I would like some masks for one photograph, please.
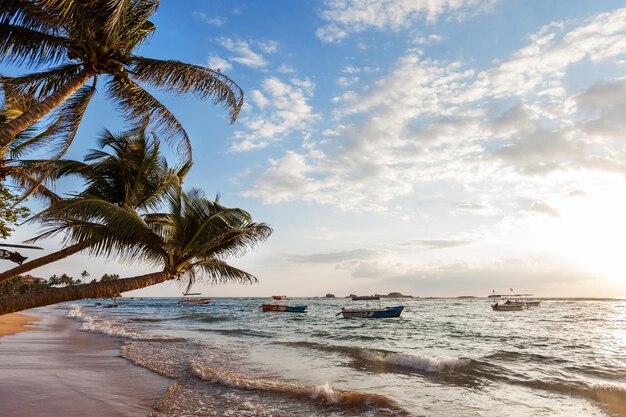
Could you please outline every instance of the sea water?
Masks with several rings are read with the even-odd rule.
[[[309,305],[306,313],[262,312],[258,307],[269,299],[241,298],[215,298],[209,305],[180,305],[175,298],[117,300],[118,308],[107,308],[108,300],[96,307],[94,300],[60,306],[71,317],[81,321],[81,329],[125,339],[121,354],[131,362],[176,380],[165,396],[158,402],[156,416],[496,416],[626,416],[626,300],[593,300],[545,299],[540,307],[518,312],[494,312],[486,299],[427,299],[385,300],[387,305],[405,304],[401,318],[379,319],[344,319],[336,316],[346,299],[296,298],[280,303]]]

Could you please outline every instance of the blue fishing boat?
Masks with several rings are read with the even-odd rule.
[[[380,303],[380,297],[376,296],[361,296],[359,297],[352,297],[342,308],[342,309],[336,316],[342,314],[344,318],[390,318],[399,317],[405,306],[382,307]],[[366,303],[364,307],[348,307],[354,301],[365,301]],[[368,303],[371,301],[378,301],[377,305],[373,307]]]

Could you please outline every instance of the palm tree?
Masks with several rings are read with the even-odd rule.
[[[49,212],[56,213],[62,212],[65,207],[77,199],[100,199],[130,211],[155,209],[169,187],[181,183],[190,166],[186,164],[176,169],[169,168],[167,162],[160,154],[159,142],[155,136],[149,136],[144,126],[116,135],[107,130],[102,133],[98,141],[100,149],[90,151],[85,158],[85,162],[67,160],[53,161],[31,161],[23,160],[9,166],[9,175],[15,176],[23,182],[38,165],[50,166],[48,180],[53,182],[62,177],[73,175],[83,178],[86,183],[86,188],[72,199],[63,200],[45,187],[39,187],[48,191],[43,196],[57,196],[49,199],[50,207],[32,219],[45,218]],[[80,252],[98,244],[95,239],[78,240],[58,251],[22,264],[0,274],[0,283],[31,270]],[[93,224],[92,227],[107,228],[102,224]],[[44,234],[34,239],[37,240],[50,235]]]
[[[159,89],[179,94],[192,93],[204,100],[211,97],[216,104],[223,104],[229,111],[231,123],[235,121],[243,104],[243,92],[235,82],[217,70],[176,61],[145,58],[134,53],[155,30],[155,25],[148,20],[158,8],[159,0],[0,0],[0,62],[33,68],[38,71],[24,76],[2,78],[6,102],[13,102],[24,96],[33,98],[36,103],[0,126],[0,155],[4,154],[14,137],[59,106],[51,136],[62,137],[65,149],[73,139],[99,79],[104,78],[106,93],[131,123],[149,117],[153,126],[167,138],[179,140],[179,149],[190,159],[191,153],[189,139],[182,125],[168,109],[139,84],[148,84]]]
[[[100,242],[96,249],[97,255],[117,255],[120,259],[132,262],[146,262],[160,266],[161,271],[130,278],[79,285],[40,292],[0,298],[0,315],[49,304],[86,298],[94,298],[137,289],[175,279],[188,286],[197,281],[206,281],[213,283],[233,281],[245,283],[252,283],[258,281],[254,275],[227,264],[224,259],[230,256],[241,255],[269,237],[272,231],[266,224],[253,222],[249,212],[236,208],[232,209],[221,206],[218,200],[208,200],[198,189],[184,193],[180,187],[173,187],[167,195],[168,212],[140,216],[119,206],[99,200],[80,199],[57,214],[48,213],[47,225],[54,230],[69,229],[73,239],[83,239],[91,235]],[[73,220],[83,217],[88,223],[98,219],[103,220],[112,227],[106,237],[102,235],[102,231]]]

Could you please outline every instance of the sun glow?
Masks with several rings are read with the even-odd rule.
[[[600,188],[592,191],[585,197],[570,197],[559,202],[558,206],[559,214],[558,218],[543,219],[533,232],[534,238],[534,246],[555,254],[569,260],[580,268],[589,272],[597,273],[604,277],[621,282],[625,274],[626,268],[626,256],[624,252],[626,237],[626,196],[623,185]]]

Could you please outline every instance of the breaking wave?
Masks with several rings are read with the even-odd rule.
[[[338,353],[346,355],[357,361],[363,361],[396,367],[412,369],[424,372],[433,373],[450,372],[460,368],[471,366],[472,360],[468,358],[458,358],[447,356],[431,356],[415,354],[409,354],[378,350],[369,350],[345,346],[326,345],[312,342],[285,342],[284,345],[298,347],[303,347],[316,350]]]
[[[278,380],[274,378],[260,378],[243,376],[226,371],[203,367],[195,363],[190,366],[192,373],[204,380],[227,387],[286,395],[304,399],[304,398],[330,405],[339,405],[350,408],[380,408],[397,410],[398,414],[404,414],[403,410],[397,406],[393,400],[383,395],[349,390],[343,390],[332,387],[328,384],[320,385],[308,385]]]
[[[72,318],[78,319],[82,321],[80,329],[85,331],[113,336],[122,337],[138,340],[151,340],[172,341],[183,340],[179,338],[170,338],[161,336],[149,335],[145,335],[135,332],[129,328],[122,322],[111,321],[103,318],[93,316],[86,313],[83,306],[74,304],[70,306],[66,316]]]

